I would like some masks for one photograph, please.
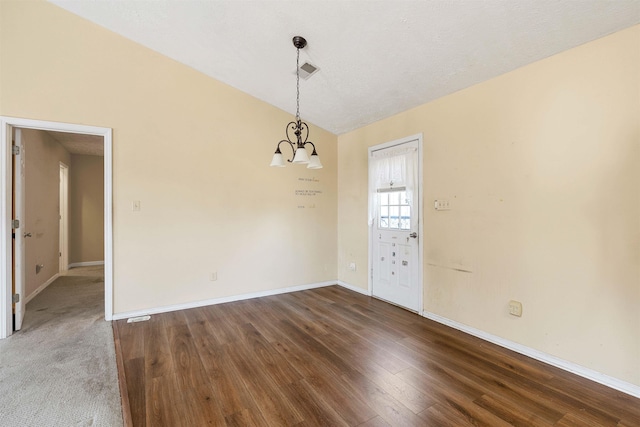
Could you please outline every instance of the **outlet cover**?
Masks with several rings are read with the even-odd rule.
[[[518,301],[512,300],[509,303],[509,313],[514,316],[521,317],[522,315],[522,303]]]
[[[217,281],[217,272],[212,272],[210,275],[210,281]]]

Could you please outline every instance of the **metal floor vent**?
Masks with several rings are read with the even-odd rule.
[[[304,64],[300,66],[300,77],[305,80],[309,78],[319,70],[320,69],[311,64],[307,62],[304,63]]]
[[[128,323],[133,323],[138,322],[147,321],[150,319],[150,315],[146,315],[142,316],[134,317],[128,319],[127,322]]]

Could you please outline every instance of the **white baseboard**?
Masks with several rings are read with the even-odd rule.
[[[25,297],[25,305],[52,283],[61,275],[57,273],[50,278],[29,295],[29,296]]]
[[[283,288],[265,291],[204,300],[146,309],[114,314],[112,320],[118,320],[147,315],[169,312],[219,304],[238,301],[255,298],[275,295],[335,285],[337,281],[322,282]]]
[[[446,325],[500,346],[532,358],[588,379],[633,396],[640,398],[640,386],[635,385],[568,361],[526,346],[511,341],[488,333],[438,315],[425,311],[421,314],[427,318],[442,324]]]
[[[366,289],[361,288],[342,281],[338,279],[337,284],[350,290],[367,296],[371,296],[371,293]]]
[[[67,269],[69,269],[77,267],[81,267],[94,266],[103,265],[106,263],[103,261],[93,261],[89,262],[82,262],[72,263],[67,266]]]

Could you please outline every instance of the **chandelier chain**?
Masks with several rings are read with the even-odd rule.
[[[301,49],[297,48],[296,72],[297,79],[296,82],[296,103],[297,101],[296,108],[296,122],[299,122],[300,120],[299,106],[300,102],[300,93],[299,86],[300,86],[299,82],[300,78],[299,71],[299,62],[300,50]]]

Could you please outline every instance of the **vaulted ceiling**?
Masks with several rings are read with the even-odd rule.
[[[295,114],[295,67],[296,53],[291,41],[294,34],[307,38],[308,46],[301,51],[301,63],[310,62],[321,70],[301,83],[301,118],[338,135],[497,76],[525,65],[631,26],[640,23],[640,0],[430,0],[414,1],[322,0],[232,1],[174,0],[139,1],[104,0],[49,0],[55,4],[288,112]]]

